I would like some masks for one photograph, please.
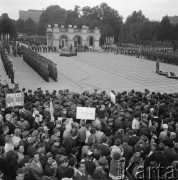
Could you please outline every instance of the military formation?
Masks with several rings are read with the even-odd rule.
[[[10,48],[8,47],[6,50],[7,45],[1,45],[0,47],[0,51],[1,57],[6,73],[11,80],[11,83],[14,83],[14,80],[15,70],[13,62],[10,58],[8,54]]]
[[[25,47],[26,46],[21,46],[21,50],[23,54],[23,60],[33,68],[46,82],[49,82],[49,78],[51,78],[55,81],[57,81],[57,71],[56,64],[50,60],[42,56],[36,52],[32,51],[32,50]]]
[[[156,49],[150,49],[152,50],[145,48],[141,48],[143,49],[137,48],[121,47],[116,47],[114,53],[115,54],[122,54],[132,56],[134,56],[138,58],[142,58],[144,59],[156,61],[159,60],[159,62],[161,62],[171,64],[178,65],[178,54],[164,50],[164,51]]]
[[[57,47],[55,46],[39,45],[33,45],[35,46],[30,46],[30,49],[35,52],[40,53],[55,52],[57,52]]]

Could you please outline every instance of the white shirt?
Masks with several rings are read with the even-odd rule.
[[[133,130],[137,130],[140,129],[140,121],[138,119],[134,118],[132,122],[132,128]]]

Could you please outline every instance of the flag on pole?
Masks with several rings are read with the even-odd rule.
[[[54,111],[54,107],[53,106],[52,99],[50,99],[50,110],[51,120],[53,123],[54,119],[54,115],[53,117]]]

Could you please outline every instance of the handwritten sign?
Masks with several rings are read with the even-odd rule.
[[[88,120],[86,119],[91,120],[95,120],[95,113],[96,109],[95,108],[83,107],[77,107],[77,116],[76,114],[77,119],[83,119]]]
[[[11,94],[6,94],[6,99],[5,97],[6,103],[6,108],[17,106],[24,106],[24,94],[22,93],[9,93]]]

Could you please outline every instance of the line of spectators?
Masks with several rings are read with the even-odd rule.
[[[173,94],[150,92],[146,90],[142,92],[132,90],[129,92],[113,92],[116,96],[116,104],[112,103],[109,96],[105,91],[99,92],[95,89],[93,93],[86,91],[80,94],[64,90],[54,91],[50,93],[39,88],[35,91],[23,89],[25,103],[24,107],[15,107],[8,110],[5,106],[5,93],[19,92],[19,89],[11,89],[6,85],[1,84],[0,89],[0,179],[13,180],[57,180],[113,180],[126,178],[131,180],[139,171],[139,167],[144,165],[146,169],[151,166],[159,165],[164,168],[164,175],[167,170],[166,167],[172,166],[177,174],[178,164],[178,94]],[[96,108],[96,121],[88,120],[80,120],[76,119],[76,106],[87,107],[92,107]],[[125,168],[129,166],[130,176],[126,175]],[[152,171],[152,176],[156,179],[157,175],[156,171]]]

